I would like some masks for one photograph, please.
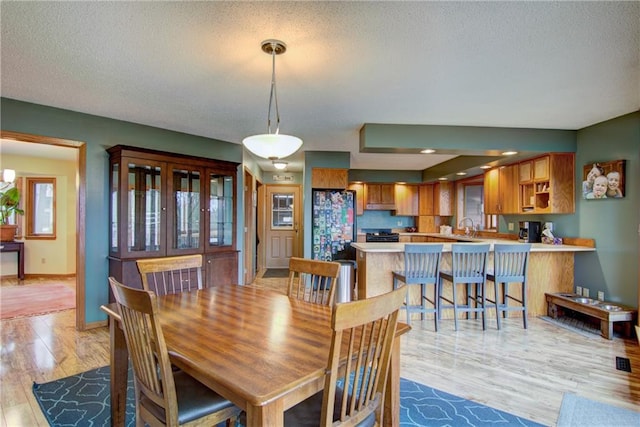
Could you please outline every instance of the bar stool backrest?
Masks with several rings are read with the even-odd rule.
[[[455,283],[484,283],[486,280],[487,259],[490,246],[489,244],[470,244],[452,244],[452,275]]]
[[[517,282],[524,282],[527,276],[528,264],[528,259],[531,247],[531,244],[496,244],[494,247],[494,269],[493,274],[498,282],[504,283]]]
[[[404,274],[406,284],[436,283],[439,275],[440,267],[440,263],[443,246],[442,244],[418,245],[406,244],[405,249],[404,263],[405,267]]]

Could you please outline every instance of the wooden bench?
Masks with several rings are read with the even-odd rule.
[[[547,312],[549,316],[555,319],[563,314],[562,308],[569,309],[595,318],[600,320],[600,325],[601,335],[608,339],[612,339],[613,335],[613,326],[615,322],[626,322],[623,324],[625,336],[631,336],[631,326],[637,316],[637,312],[634,308],[615,303],[600,301],[584,297],[577,294],[567,293],[546,293],[547,308]],[[576,301],[581,298],[587,300],[586,302]]]

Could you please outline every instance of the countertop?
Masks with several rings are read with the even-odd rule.
[[[392,252],[404,252],[404,248],[405,244],[429,245],[438,243],[414,243],[404,242],[400,243],[380,242],[371,242],[367,243],[361,242],[359,243],[351,243],[351,246],[358,250],[371,253]],[[402,233],[409,235],[417,235],[451,239],[461,243],[468,242],[469,244],[478,243],[487,243],[491,244],[490,251],[493,251],[493,244],[522,244],[520,242],[508,239],[473,238],[460,235],[443,235],[436,233]],[[539,243],[533,243],[531,247],[531,252],[594,252],[595,248],[585,246],[565,245],[555,245]],[[444,242],[443,252],[451,252],[451,243]]]

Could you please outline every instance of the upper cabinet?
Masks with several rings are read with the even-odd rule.
[[[363,215],[364,211],[364,185],[366,184],[360,183],[352,183],[348,185],[348,189],[356,192],[356,215]]]
[[[452,216],[454,207],[454,184],[451,182],[441,181],[434,184],[434,211],[433,215],[440,216]]]
[[[372,210],[396,210],[395,197],[395,184],[366,183],[364,186],[364,191],[365,209]]]
[[[519,187],[519,212],[524,213],[575,213],[574,171],[575,157],[574,153],[551,153],[534,159],[522,162],[518,165]]]
[[[235,253],[236,247],[235,224],[237,163],[206,159],[118,145],[107,150],[110,156],[110,247],[109,251],[111,262],[110,273],[120,280],[139,282],[135,276],[135,266],[122,267],[127,262],[134,262],[137,258],[195,254],[204,254],[230,251]]]
[[[517,169],[517,165],[510,165],[488,170],[484,175],[484,208],[486,214],[513,214],[518,213],[518,193],[516,177]]]
[[[434,184],[420,184],[419,187],[419,216],[434,216]]]
[[[395,184],[395,204],[396,206],[395,215],[400,216],[419,216],[419,186],[414,184]]]
[[[348,186],[348,169],[326,168],[312,168],[312,178],[311,182],[312,188],[319,189],[346,189]]]

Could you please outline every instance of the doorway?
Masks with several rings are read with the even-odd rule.
[[[301,227],[301,185],[284,185],[270,184],[265,186],[263,203],[264,209],[263,234],[264,238],[265,268],[288,268],[290,257],[300,257],[302,232]]]
[[[84,207],[86,202],[86,146],[84,142],[21,133],[8,131],[0,131],[0,138],[4,140],[15,141],[19,143],[23,143],[27,147],[27,151],[31,148],[41,151],[46,151],[44,146],[54,146],[72,149],[76,150],[75,156],[76,162],[76,173],[75,180],[76,202],[75,210],[76,222],[75,247],[75,262],[76,330],[86,330],[85,305],[85,261],[84,257],[85,225]]]

